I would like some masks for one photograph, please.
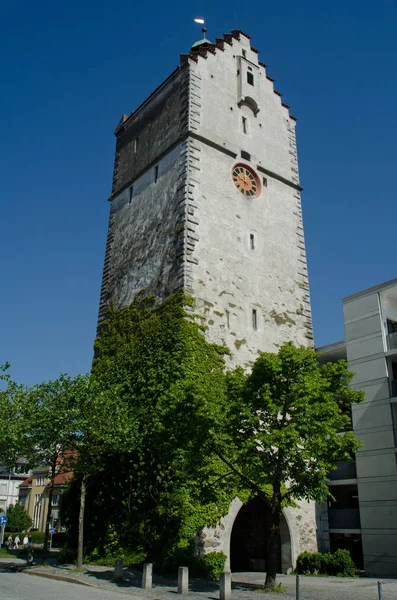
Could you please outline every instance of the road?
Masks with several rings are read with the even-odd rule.
[[[29,575],[21,573],[0,573],[0,600],[43,600],[43,598],[50,600],[60,599],[65,600],[119,600],[124,597],[117,592],[112,592],[66,582],[53,580]]]

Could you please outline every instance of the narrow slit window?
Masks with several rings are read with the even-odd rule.
[[[255,238],[254,234],[250,234],[250,247],[253,251],[255,248]]]
[[[226,309],[225,312],[227,328],[231,327],[230,326],[230,314],[229,310]]]
[[[247,152],[243,150],[241,152],[241,158],[246,159],[244,160],[250,161],[251,159],[251,155]]]
[[[258,310],[254,309],[252,311],[252,323],[253,329],[255,329],[256,330],[258,326],[258,316],[257,311]]]
[[[134,140],[134,153],[136,153],[138,148],[139,139],[137,136]]]
[[[159,168],[158,165],[156,165],[154,171],[154,175],[155,183],[157,183],[158,177]]]
[[[247,83],[250,85],[254,86],[254,76],[252,72],[248,71],[247,72]]]
[[[133,187],[132,185],[129,189],[129,204],[131,204],[133,195]]]
[[[263,177],[263,186],[266,187],[268,186],[267,178]]]
[[[242,117],[242,123],[243,133],[246,134],[247,132],[247,119],[246,117]]]
[[[247,57],[247,53],[245,49],[242,49],[242,57],[245,58]]]

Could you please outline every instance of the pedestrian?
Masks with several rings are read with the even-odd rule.
[[[28,549],[30,550],[32,547],[32,537],[33,536],[29,535],[28,540]]]
[[[24,549],[27,549],[28,547],[28,542],[29,542],[27,534],[26,534],[24,538],[23,539],[23,545]]]
[[[14,545],[15,549],[19,549],[20,539],[18,533],[15,537],[14,541]]]
[[[13,538],[11,534],[10,534],[7,541],[7,545],[9,550],[11,550],[13,546]]]

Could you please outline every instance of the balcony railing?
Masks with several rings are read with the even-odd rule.
[[[328,509],[329,529],[361,529],[360,516],[359,509]]]
[[[356,479],[357,477],[356,463],[353,459],[353,461],[337,461],[337,466],[336,470],[331,472],[329,475],[330,481],[342,480],[349,479]]]
[[[397,380],[393,380],[391,379],[389,380],[390,388],[390,395],[392,398],[397,397]]]
[[[388,351],[395,350],[397,350],[397,332],[395,332],[387,335],[387,345]]]

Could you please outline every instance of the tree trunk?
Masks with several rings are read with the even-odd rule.
[[[85,510],[86,490],[86,480],[85,476],[83,476],[81,485],[80,498],[79,523],[78,521],[78,539],[77,562],[77,569],[82,569],[83,559],[83,553],[84,531],[84,514]]]
[[[268,543],[267,563],[266,574],[265,589],[269,589],[273,588],[276,582],[276,578],[280,547],[279,549],[280,531],[281,503],[281,487],[279,482],[273,485],[273,494],[270,505],[270,533]]]
[[[51,466],[50,481],[50,485],[48,499],[48,508],[46,518],[45,530],[43,554],[43,563],[47,563],[46,562],[48,551],[49,535],[50,521],[51,519],[52,501],[54,486],[54,481],[56,474],[56,466],[57,456],[55,456],[53,462]]]

